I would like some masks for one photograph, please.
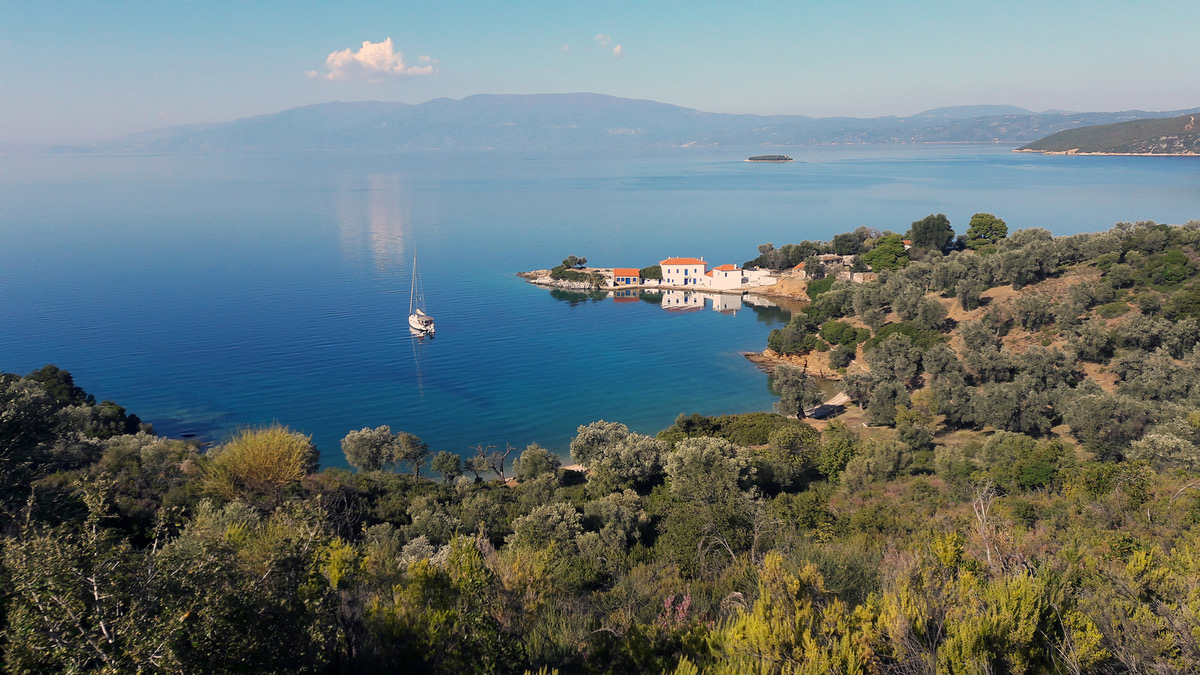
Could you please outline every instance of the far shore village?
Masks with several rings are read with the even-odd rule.
[[[803,262],[789,269],[780,271],[757,268],[740,268],[731,264],[723,264],[710,269],[703,258],[681,257],[670,257],[660,261],[661,279],[643,278],[641,268],[621,267],[608,268],[588,267],[580,271],[602,274],[606,283],[596,289],[611,292],[615,301],[637,301],[640,290],[661,291],[663,309],[685,310],[702,308],[706,300],[712,300],[714,311],[729,311],[741,306],[741,301],[732,297],[725,299],[721,294],[738,294],[759,291],[778,284],[782,275],[798,281],[807,281],[810,277]],[[823,254],[816,257],[824,270],[824,275],[856,283],[874,280],[877,274],[871,272],[853,272],[852,268],[854,255]],[[529,280],[539,285],[572,287],[572,283],[560,283],[545,276]],[[906,249],[911,243],[904,241]]]

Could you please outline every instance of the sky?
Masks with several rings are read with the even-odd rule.
[[[413,103],[485,93],[506,94],[588,92],[658,101],[711,112],[867,117],[911,114],[947,105],[1007,104],[1038,111],[1173,110],[1200,106],[1200,68],[1196,60],[1200,7],[1196,0],[1011,0],[1007,2],[859,0],[765,0],[753,3],[659,0],[583,2],[568,0],[315,3],[259,1],[59,2],[55,0],[0,0],[0,142],[75,142],[107,139],[159,127],[228,121],[326,101],[380,100]]]

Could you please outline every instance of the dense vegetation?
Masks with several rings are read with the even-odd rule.
[[[97,404],[58,368],[0,377],[0,616],[4,667],[11,672],[421,672],[918,673],[1191,672],[1200,661],[1200,292],[1200,226],[1120,225],[1107,233],[1055,238],[1034,229],[1002,234],[987,220],[988,241],[972,250],[909,250],[910,260],[864,284],[836,280],[771,340],[800,358],[844,358],[845,388],[857,403],[834,421],[811,421],[764,413],[715,417],[684,415],[655,438],[604,420],[580,427],[569,452],[588,471],[569,470],[548,450],[480,447],[463,457],[386,426],[348,432],[341,449],[357,471],[317,468],[311,440],[283,427],[247,430],[211,450],[156,436],[113,403]],[[781,368],[774,381],[784,413],[802,413],[813,394],[803,370]],[[887,235],[854,237],[862,255]],[[933,241],[942,241],[940,218],[932,217]]]
[[[1166,154],[1200,154],[1200,131],[1195,123],[1197,115],[1191,114],[1168,119],[1147,119],[1069,129],[1058,132],[1022,147],[1021,150],[1045,152],[1065,152],[1072,151],[1098,153]]]

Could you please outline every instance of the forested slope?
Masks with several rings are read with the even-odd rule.
[[[1022,151],[1130,154],[1200,154],[1200,132],[1197,128],[1195,113],[1166,119],[1144,119],[1063,130],[1022,147]]]

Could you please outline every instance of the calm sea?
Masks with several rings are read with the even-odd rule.
[[[80,385],[102,399],[114,399],[168,435],[191,434],[218,441],[239,427],[279,422],[312,434],[327,464],[342,464],[339,441],[348,430],[384,424],[422,436],[436,450],[467,452],[477,444],[524,446],[532,441],[563,452],[578,426],[599,419],[619,420],[644,433],[655,433],[681,413],[717,414],[771,409],[773,401],[764,376],[738,353],[763,348],[767,332],[788,317],[772,307],[715,307],[710,300],[692,312],[670,312],[653,303],[556,297],[513,276],[517,271],[552,266],[571,253],[600,266],[647,266],[669,256],[697,256],[716,264],[753,259],[758,243],[823,239],[861,225],[899,231],[929,213],[944,212],[961,232],[974,211],[995,212],[1013,228],[1044,227],[1058,234],[1105,229],[1120,220],[1179,222],[1200,218],[1200,160],[1193,158],[1049,157],[1010,153],[1011,146],[788,147],[793,164],[749,164],[740,160],[763,148],[713,148],[627,153],[436,153],[400,155],[180,156],[11,155],[0,158],[0,370],[24,374],[49,362],[71,371]],[[406,326],[413,253],[418,250],[427,304],[438,324],[437,338],[415,343]]]

